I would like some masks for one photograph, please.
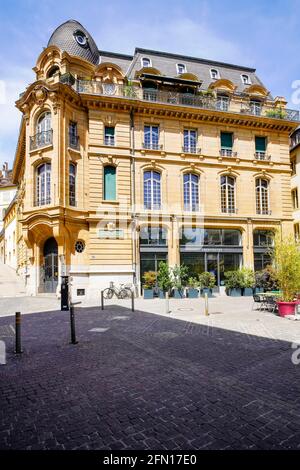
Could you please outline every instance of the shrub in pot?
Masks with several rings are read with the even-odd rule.
[[[144,281],[143,288],[143,295],[145,299],[153,299],[154,295],[154,288],[156,284],[156,272],[154,271],[149,271],[144,273],[143,277]]]
[[[243,286],[244,288],[243,278],[242,274],[240,270],[231,270],[233,271],[228,271],[224,273],[226,290],[228,295],[238,297],[236,296],[241,296],[242,290]]]
[[[188,274],[188,267],[183,264],[181,265],[176,265],[171,269],[172,274],[173,296],[176,298],[183,298],[184,292],[184,288],[186,285]]]
[[[190,277],[188,280],[187,284],[188,288],[187,291],[189,299],[190,298],[198,298],[199,296],[198,281],[196,277]]]
[[[209,272],[204,272],[200,274],[199,275],[199,285],[201,289],[201,293],[204,297],[205,293],[209,296],[207,297],[212,297],[212,290],[213,288],[216,284],[216,280],[215,275]]]
[[[278,281],[278,285],[282,293],[281,298],[277,301],[279,315],[283,316],[296,313],[295,312],[296,301],[295,300],[297,293],[300,289],[300,254],[299,247],[292,236],[281,239],[278,233],[275,238],[275,242],[273,252],[273,259]]]
[[[164,299],[166,292],[170,292],[171,286],[172,288],[172,283],[170,269],[167,263],[163,261],[162,260],[159,264],[159,269],[157,277],[157,281],[159,288],[159,297]]]
[[[274,267],[270,265],[266,266],[262,271],[257,271],[255,274],[255,281],[256,291],[259,292],[272,291],[277,290],[279,289],[277,275],[276,271]]]
[[[251,268],[243,267],[240,271],[242,279],[242,295],[245,296],[252,296],[253,294],[255,283],[255,279],[254,272]]]

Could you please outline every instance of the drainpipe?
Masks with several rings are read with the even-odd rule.
[[[134,117],[134,110],[135,109],[131,108],[130,115],[130,133],[131,155],[131,212],[132,234],[132,243],[133,257],[133,261],[132,265],[134,273],[134,284],[136,284],[137,278],[137,253],[136,230],[136,202],[135,179],[136,181],[135,174],[135,137],[134,132],[135,128]]]

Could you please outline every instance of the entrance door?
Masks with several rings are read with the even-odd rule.
[[[53,237],[48,239],[45,243],[43,251],[44,262],[43,269],[43,291],[47,293],[55,293],[58,283],[58,248],[56,240]]]
[[[141,252],[140,255],[140,270],[141,286],[142,286],[144,281],[143,277],[145,273],[146,272],[151,271],[155,271],[157,274],[159,267],[159,263],[162,261],[167,262],[167,252]]]
[[[208,253],[206,254],[207,260],[207,267],[206,269],[209,273],[214,274],[216,280],[216,284],[219,285],[220,284],[219,265],[219,254],[217,253]]]

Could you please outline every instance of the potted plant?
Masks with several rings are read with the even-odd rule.
[[[166,292],[169,292],[172,286],[172,283],[170,273],[170,269],[167,264],[163,261],[162,260],[159,264],[159,269],[157,277],[157,281],[159,288],[159,297],[164,299]]]
[[[241,296],[243,285],[243,277],[240,271],[241,270],[231,270],[233,271],[228,271],[224,273],[226,290],[228,295],[230,296],[234,296],[236,297]]]
[[[181,265],[175,265],[172,269],[172,278],[173,292],[173,296],[176,298],[183,298],[184,290],[184,289],[188,275],[188,267],[183,264]]]
[[[199,285],[201,289],[201,293],[203,297],[207,293],[208,297],[212,297],[212,290],[216,283],[216,279],[214,274],[209,272],[204,272],[198,275],[199,281]]]
[[[245,296],[252,296],[253,294],[255,283],[255,279],[254,272],[251,268],[243,267],[240,271],[242,278],[242,295]]]
[[[144,299],[153,299],[154,295],[154,289],[156,282],[156,272],[154,271],[149,271],[144,273],[143,277],[144,281],[143,290],[143,295]]]
[[[275,291],[279,290],[277,277],[276,272],[273,266],[269,265],[261,271],[257,271],[255,274],[255,293],[270,291]]]
[[[188,298],[198,298],[199,296],[198,283],[199,285],[197,278],[195,277],[190,277],[187,282],[188,288],[187,290]]]
[[[275,238],[275,242],[273,252],[273,259],[278,281],[279,288],[282,293],[281,297],[277,302],[279,315],[281,316],[290,315],[295,313],[295,307],[297,303],[295,300],[297,292],[300,290],[300,254],[299,247],[292,236],[281,239],[278,233]]]

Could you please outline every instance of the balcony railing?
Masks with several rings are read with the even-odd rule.
[[[161,144],[153,142],[145,142],[142,144],[144,149],[155,150],[162,150],[163,148],[163,146]]]
[[[74,149],[77,150],[79,150],[79,136],[70,133],[69,136],[69,146]]]
[[[115,146],[115,140],[114,136],[105,136],[104,140],[104,144],[107,146]]]
[[[40,132],[30,137],[30,150],[34,150],[40,148],[50,145],[52,145],[53,141],[53,133],[52,129],[49,130]]]
[[[184,145],[182,148],[183,152],[185,153],[196,154],[200,154],[201,152],[201,148],[197,148],[196,146],[192,145]]]
[[[268,209],[257,209],[256,212],[257,215],[272,215],[272,211]]]
[[[221,156],[230,157],[235,157],[237,156],[237,152],[235,152],[231,149],[223,148],[220,149],[220,154]]]
[[[222,208],[221,211],[223,214],[237,214],[238,212],[237,208],[230,208],[226,207],[228,208]]]
[[[252,105],[240,104],[234,99],[230,100],[227,106],[220,105],[220,100],[209,93],[196,94],[182,93],[166,90],[161,90],[147,89],[136,86],[101,83],[100,81],[90,80],[83,80],[75,79],[71,74],[65,74],[60,77],[61,82],[70,86],[79,93],[103,96],[108,96],[153,102],[194,107],[202,109],[241,114],[293,121],[300,121],[299,110],[293,110],[277,107],[274,105],[266,105],[262,104],[261,108]]]
[[[265,151],[256,151],[254,154],[254,156],[256,160],[260,160],[269,161],[271,159],[271,155],[267,155]]]

